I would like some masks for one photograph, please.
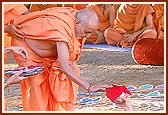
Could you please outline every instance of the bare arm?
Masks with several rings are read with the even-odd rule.
[[[115,15],[115,9],[113,5],[109,5],[108,7],[109,11],[109,15],[110,27],[112,27],[113,29],[114,24],[114,20],[116,16]]]
[[[67,44],[64,42],[57,42],[56,46],[57,45],[58,58],[60,63],[60,65],[62,72],[63,72],[67,75],[76,83],[82,87],[87,90],[87,88],[88,88],[90,84],[86,81],[82,79],[81,78],[80,76],[75,73],[73,69],[70,65],[69,60],[69,53]]]
[[[22,71],[19,72],[13,75],[9,78],[7,80],[4,84],[4,89],[13,84],[17,84],[21,82],[23,80],[27,78],[28,77],[21,77],[18,75],[22,74]]]
[[[152,15],[150,14],[146,16],[146,21],[145,24],[147,25],[138,31],[134,32],[135,33],[125,35],[126,39],[127,42],[131,42],[136,38],[142,33],[146,30],[148,29],[152,29],[153,24]]]
[[[116,103],[116,105],[121,107],[126,111],[134,111],[134,110],[133,106],[129,97],[130,96],[126,94],[119,97],[119,98],[124,101],[121,103]]]
[[[147,29],[152,29],[153,24],[152,15],[150,14],[146,16],[146,26],[140,30],[136,32],[135,33],[136,36],[140,35],[142,33]]]
[[[90,88],[90,84],[87,81],[83,79],[78,75],[75,72],[71,66],[69,62],[69,53],[67,44],[64,42],[57,42],[56,45],[57,46],[58,58],[60,63],[61,71],[66,74],[66,75],[70,77],[70,79],[80,86],[87,90],[88,90],[89,87],[89,91],[96,91],[105,90],[103,89],[101,88],[106,88],[110,86],[102,84],[96,85],[92,85]]]

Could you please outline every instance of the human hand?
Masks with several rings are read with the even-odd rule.
[[[5,31],[6,33],[7,31],[7,33],[20,41],[23,41],[24,39],[24,33],[19,30],[19,29],[23,27],[21,25],[11,24],[9,25],[5,25],[5,29],[4,27]]]
[[[124,34],[124,39],[125,37],[126,42],[131,43],[133,42],[136,37],[137,36],[133,33],[131,34]]]
[[[102,43],[106,42],[105,38],[103,33],[99,31],[96,31],[96,33],[98,37],[97,36],[97,41],[98,43]]]
[[[121,107],[126,111],[133,111],[133,107],[130,101],[129,95],[127,94],[122,95],[121,93],[121,95],[117,100],[119,101],[116,101],[115,105],[116,103],[116,105]]]
[[[26,49],[24,48],[26,47],[20,46],[9,46],[8,49],[12,51],[16,54],[21,55],[24,60],[27,59],[28,55],[28,53]]]
[[[6,82],[8,85],[20,83],[20,81],[21,81],[27,78],[28,77],[22,77],[18,75],[20,75],[24,72],[23,71],[19,71],[19,72],[13,75],[9,78],[8,79]]]
[[[99,92],[97,91],[102,92],[106,91],[106,87],[107,88],[113,87],[105,84],[97,84],[95,85],[90,85],[88,89],[89,92]]]

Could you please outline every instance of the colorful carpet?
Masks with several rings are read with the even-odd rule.
[[[160,112],[165,111],[165,107],[164,92],[164,86],[163,84],[155,86],[155,87],[151,84],[144,84],[137,88],[132,86],[128,86],[127,88],[132,92],[132,96],[130,97],[132,105],[133,105],[134,109],[134,111],[141,111],[139,112],[146,111],[158,111]],[[111,100],[107,98],[105,93],[101,92],[93,92],[91,93],[80,93],[77,95],[77,99],[76,106],[77,107],[75,111],[84,112],[96,112],[98,111],[107,112],[124,111],[124,109],[120,107],[119,107],[114,103],[110,101]]]
[[[132,86],[128,86],[127,89],[129,89],[131,91],[132,95],[130,98],[135,112],[159,112],[161,113],[166,111],[166,107],[165,105],[166,101],[164,97],[165,92],[164,91],[165,87],[164,84],[160,84],[156,86],[154,86],[151,84],[144,84],[138,87]],[[111,112],[109,113],[124,111],[124,109],[120,107],[119,107],[108,98],[107,98],[105,93],[103,92],[94,92],[90,93],[86,92],[80,92],[77,94],[76,107],[76,108],[74,112]],[[6,98],[11,105],[10,104],[8,112],[9,111],[22,111],[21,100],[21,95],[19,96],[15,96],[10,95],[6,96]]]

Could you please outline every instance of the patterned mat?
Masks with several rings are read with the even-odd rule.
[[[132,104],[134,108],[134,111],[161,111],[159,112],[165,111],[164,91],[164,86],[163,84],[155,86],[155,88],[153,85],[149,84],[144,84],[137,88],[133,86],[128,86],[127,88],[132,92],[131,101]],[[79,111],[79,112],[83,111],[88,112],[93,112],[100,111],[105,112],[124,111],[123,108],[116,106],[115,103],[113,103],[107,98],[105,93],[99,92],[94,92],[92,93],[80,93],[77,95],[78,99],[77,97],[76,107],[77,107],[75,111]]]
[[[166,101],[164,97],[164,84],[161,84],[154,87],[152,84],[145,84],[138,87],[130,86],[126,87],[132,92],[132,96],[130,97],[132,105],[133,105],[134,109],[134,111],[139,112],[152,112],[150,111],[154,112],[159,111],[160,113],[165,111],[165,105]],[[123,108],[119,107],[112,102],[111,101],[109,98],[107,98],[105,93],[103,92],[94,92],[90,93],[86,92],[81,92],[77,94],[76,107],[75,112],[113,112],[124,111]],[[20,103],[16,106],[17,105],[13,106],[14,105],[9,106],[9,111],[22,111],[21,102],[21,96],[10,97],[13,95],[5,97],[11,102],[9,103]]]

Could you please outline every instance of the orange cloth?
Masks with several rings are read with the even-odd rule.
[[[22,4],[4,4],[4,25],[12,24],[12,21],[16,18],[18,17],[26,11],[29,10]],[[4,33],[4,46],[5,48],[11,45],[11,37],[6,34],[8,33]],[[4,59],[5,63],[6,62],[8,55],[9,54],[5,54]]]
[[[95,5],[91,5],[91,8],[97,13],[100,23],[98,29],[99,30],[102,32],[107,28],[111,25],[110,24],[109,19],[105,17],[102,11],[99,7]],[[105,9],[104,8],[104,10],[105,10]]]
[[[11,46],[11,37],[7,35],[9,34],[5,33],[4,34],[4,48]],[[7,59],[9,54],[7,52],[4,56],[4,61],[5,63]]]
[[[121,41],[121,40],[125,39],[122,34],[127,33],[131,34],[143,28],[144,21],[146,16],[150,14],[154,13],[154,9],[148,4],[134,4],[132,5],[127,4],[123,5],[120,5],[119,10],[118,8],[118,13],[115,20],[114,21],[114,27],[113,29],[109,29],[108,33],[106,33],[106,39],[108,44],[113,45],[117,44],[117,41]],[[153,29],[146,29],[139,37],[138,35],[138,39],[147,37],[156,38],[156,31]],[[126,43],[122,44],[123,46],[128,47],[132,46],[134,43],[136,41],[133,41],[133,43]]]
[[[117,14],[117,11],[119,8],[121,4],[113,4],[116,12]]]
[[[157,31],[158,35],[158,37],[156,38],[160,39],[164,39],[164,4],[155,4],[153,7],[155,11],[155,13],[153,17],[155,27]]]
[[[58,7],[58,4],[31,4],[30,8],[29,9],[30,12],[40,11],[45,9],[48,8],[54,7]]]
[[[102,10],[96,5],[89,5],[86,7],[89,7],[93,9],[97,14],[99,19],[100,24],[99,25],[98,30],[103,33],[105,30],[106,29],[110,26],[110,22],[108,18],[105,17]],[[96,33],[92,33],[88,39],[87,37],[87,42],[100,43],[98,41],[98,37]],[[103,10],[105,10],[104,8]]]
[[[20,63],[24,66],[33,65],[42,65],[45,67],[45,71],[43,73],[39,74],[34,77],[30,77],[22,82],[21,85],[23,108],[26,112],[28,110],[32,111],[36,110],[43,111],[41,110],[48,111],[57,111],[62,109],[69,110],[74,110],[75,108],[76,95],[78,91],[78,85],[74,83],[71,79],[60,70],[60,65],[56,56],[56,59],[48,58],[43,58],[34,53],[28,46],[25,42],[21,42],[15,39],[12,39],[12,45],[19,45],[24,46],[27,50],[29,54],[27,61],[24,63]],[[26,38],[31,39],[49,40],[56,41],[62,41],[67,43],[69,49],[70,55],[70,61],[73,65],[74,71],[78,74],[80,74],[80,70],[76,63],[78,61],[81,54],[83,45],[85,41],[84,39],[80,39],[80,40],[75,37],[75,18],[76,10],[71,8],[61,7],[56,7],[54,8],[49,8],[45,10],[31,13],[25,16],[22,16],[16,20],[16,24],[20,24],[24,27],[20,30],[24,32]],[[19,57],[15,56],[17,63],[21,62],[23,60]]]
[[[22,4],[4,4],[4,24],[7,24],[12,21],[16,18],[18,17],[26,11],[29,10]]]
[[[86,8],[87,4],[73,4],[73,8],[78,10]]]

